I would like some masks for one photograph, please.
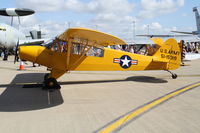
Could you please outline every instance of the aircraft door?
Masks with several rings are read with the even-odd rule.
[[[56,40],[53,44],[50,49],[50,61],[52,65],[52,69],[53,68],[64,70],[66,65],[64,64],[66,64],[67,50],[67,43],[65,42]]]

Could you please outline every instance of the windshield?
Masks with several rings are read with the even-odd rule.
[[[50,49],[53,44],[55,40],[54,39],[50,39],[52,40],[49,40],[43,43],[42,45],[49,49],[49,47]]]

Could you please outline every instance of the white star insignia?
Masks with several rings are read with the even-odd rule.
[[[132,60],[128,60],[126,55],[125,59],[121,59],[122,63],[123,62],[122,66],[127,65],[125,66],[129,67],[129,64],[128,63]]]

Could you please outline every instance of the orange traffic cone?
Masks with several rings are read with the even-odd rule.
[[[19,71],[20,70],[25,70],[24,64],[23,61],[20,61]]]

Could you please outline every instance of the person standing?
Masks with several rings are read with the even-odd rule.
[[[7,61],[8,59],[8,51],[4,45],[3,52],[4,54],[3,61]]]
[[[185,45],[184,40],[181,40],[179,44],[180,49],[181,53],[181,65],[185,66],[184,65],[183,59],[185,58],[186,51],[186,49]]]
[[[197,53],[199,53],[198,50],[199,47],[197,42],[195,42],[195,48],[194,52]]]

